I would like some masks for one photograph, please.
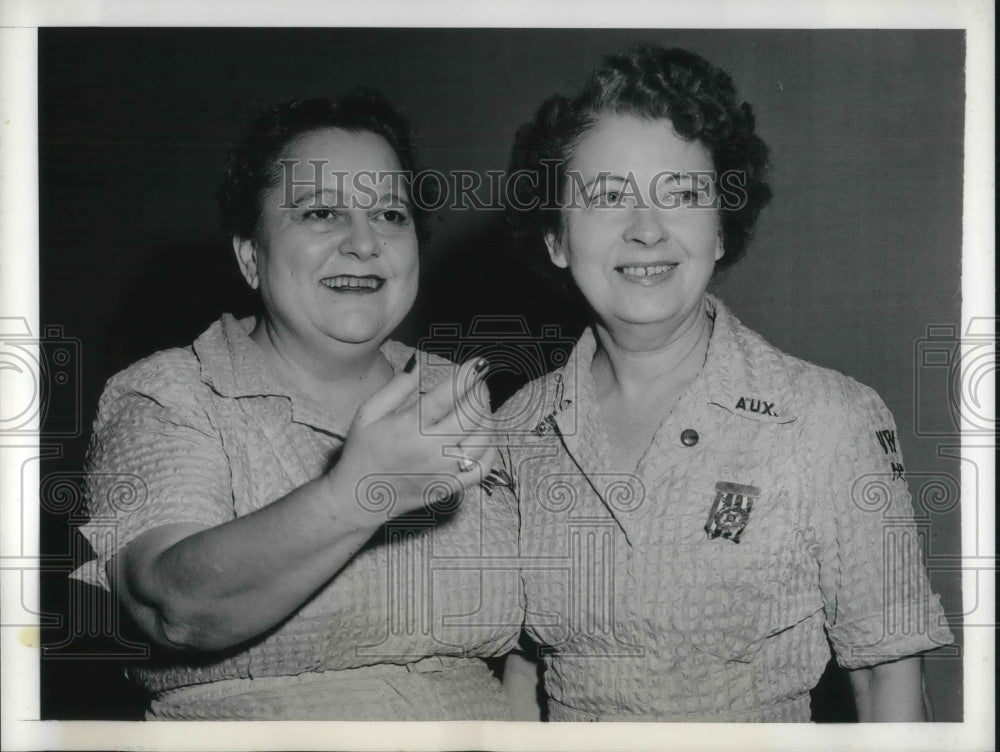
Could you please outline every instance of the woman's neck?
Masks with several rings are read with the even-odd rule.
[[[318,403],[335,409],[344,404],[356,406],[392,378],[394,370],[377,346],[344,344],[334,347],[321,349],[293,336],[280,334],[275,325],[261,316],[250,334],[277,376]]]
[[[634,327],[623,330],[607,328],[599,323],[595,325],[598,348],[591,369],[599,400],[610,399],[629,404],[640,404],[667,394],[679,393],[693,381],[703,367],[712,330],[712,321],[704,306],[699,306],[695,313],[675,329],[668,331],[654,329],[648,326]]]

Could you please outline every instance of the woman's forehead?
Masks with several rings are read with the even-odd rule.
[[[666,169],[680,172],[710,170],[712,163],[708,151],[698,139],[687,139],[679,135],[669,118],[647,118],[626,114],[604,114],[578,139],[569,163],[569,167],[590,175],[608,172],[615,173],[623,170],[642,173],[652,170],[658,171]]]
[[[290,140],[281,153],[279,161],[292,161],[302,163],[321,163],[324,168],[349,173],[376,170],[401,170],[400,159],[390,144],[382,135],[366,130],[355,131],[332,127],[302,133]]]
[[[375,190],[380,194],[386,192],[405,196],[412,177],[404,174],[397,156],[387,139],[370,131],[349,131],[337,128],[328,128],[300,135],[290,143],[277,163],[278,183],[271,189],[298,198],[309,195],[342,196]]]

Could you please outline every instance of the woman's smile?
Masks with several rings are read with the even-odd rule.
[[[615,266],[615,270],[627,283],[643,286],[654,286],[664,281],[672,276],[672,272],[678,267],[677,263],[630,264]]]
[[[325,287],[338,294],[357,295],[372,295],[382,289],[386,282],[385,278],[375,274],[363,275],[354,275],[344,274],[321,279],[320,283]]]

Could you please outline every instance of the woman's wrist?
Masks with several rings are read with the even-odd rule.
[[[329,511],[331,523],[335,532],[340,535],[355,533],[370,535],[387,520],[387,513],[391,507],[391,500],[387,498],[392,492],[386,489],[381,494],[378,489],[383,489],[383,484],[367,489],[363,479],[359,480],[353,477],[349,477],[335,467],[318,480],[323,508]]]

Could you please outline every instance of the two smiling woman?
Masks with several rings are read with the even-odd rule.
[[[480,362],[449,368],[426,360],[419,371],[447,373],[436,387],[405,371],[412,351],[387,339],[415,300],[421,202],[377,181],[364,188],[378,203],[361,206],[349,189],[330,200],[297,180],[292,202],[284,204],[279,161],[331,166],[350,178],[416,168],[405,125],[387,104],[371,97],[296,102],[258,115],[230,162],[220,196],[240,269],[263,303],[260,316],[243,322],[225,316],[188,348],[159,353],[111,379],[101,402],[91,457],[90,496],[94,521],[85,529],[99,556],[90,576],[109,585],[164,655],[132,673],[152,694],[149,718],[491,719],[536,716],[533,662],[515,651],[504,670],[510,705],[481,658],[510,652],[523,626],[544,647],[545,687],[553,720],[809,720],[809,696],[833,647],[850,674],[862,720],[923,718],[919,653],[951,640],[945,626],[919,634],[891,634],[884,626],[893,618],[942,623],[913,543],[887,556],[880,519],[856,503],[857,482],[889,467],[875,432],[895,429],[878,395],[849,378],[784,355],[744,326],[705,289],[716,270],[739,259],[767,200],[766,149],[727,75],[688,51],[649,48],[607,58],[578,97],[552,97],[518,134],[511,168],[532,172],[512,218],[519,237],[586,302],[592,322],[564,367],[521,391],[491,420],[467,421],[487,399]],[[115,520],[116,536],[101,536],[98,521],[109,514],[108,479],[121,472],[138,475],[147,489],[146,503]],[[891,513],[911,517],[905,481],[887,483]],[[373,481],[392,489],[393,505],[372,503]],[[437,477],[453,484],[447,500],[427,491]],[[741,201],[722,201],[724,185],[737,185]],[[494,483],[478,485],[496,463]]]

